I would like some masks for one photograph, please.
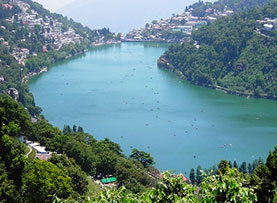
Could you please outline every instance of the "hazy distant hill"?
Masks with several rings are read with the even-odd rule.
[[[74,2],[59,10],[59,12],[73,18],[75,20],[87,25],[92,28],[109,27],[111,31],[116,32],[126,32],[138,27],[142,27],[148,22],[150,22],[154,19],[159,19],[163,17],[169,17],[173,13],[178,13],[183,11],[186,6],[197,1],[198,0],[142,0],[138,1],[132,0],[116,0],[118,1],[110,0],[75,0]]]

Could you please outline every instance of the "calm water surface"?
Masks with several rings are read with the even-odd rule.
[[[151,153],[156,162],[156,167],[162,170],[170,169],[179,172],[189,172],[190,168],[195,167],[199,164],[203,167],[209,167],[224,159],[241,162],[246,161],[251,161],[259,157],[265,158],[270,150],[277,144],[277,102],[263,99],[251,99],[225,94],[214,90],[198,87],[181,80],[171,72],[157,68],[157,59],[166,49],[166,45],[158,45],[138,43],[125,43],[118,45],[96,48],[82,56],[57,64],[46,73],[31,79],[29,85],[37,104],[43,108],[45,117],[53,124],[61,128],[66,124],[79,125],[98,139],[108,138],[120,144],[126,155],[130,154],[132,147]]]

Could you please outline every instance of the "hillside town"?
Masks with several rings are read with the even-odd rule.
[[[197,30],[202,26],[215,21],[219,18],[227,16],[232,16],[234,13],[234,11],[225,6],[223,11],[219,10],[215,8],[209,7],[207,3],[203,3],[204,5],[207,4],[207,8],[204,12],[203,17],[195,16],[193,15],[194,7],[186,8],[185,12],[178,14],[174,14],[168,19],[153,20],[152,23],[147,23],[144,28],[134,29],[125,36],[122,40],[128,42],[148,42],[146,41],[155,42],[165,42],[169,43],[182,42],[187,38],[191,36],[193,30]],[[256,32],[265,36],[270,36],[271,32],[277,29],[277,19],[272,19],[266,18],[262,20],[257,20],[257,23],[263,27]]]
[[[226,7],[223,12],[218,10],[210,8],[206,9],[204,17],[193,16],[193,8],[186,9],[186,11],[182,13],[178,14],[173,14],[171,18],[166,19],[162,19],[158,21],[154,20],[151,24],[146,24],[144,28],[135,29],[130,32],[126,34],[124,41],[147,41],[170,42],[180,42],[191,35],[193,30],[196,30],[200,27],[207,24],[208,22],[212,23],[217,19],[224,16],[231,16],[234,12]]]
[[[60,50],[64,46],[71,44],[78,44],[84,40],[88,40],[88,33],[86,37],[82,36],[75,31],[72,27],[64,25],[64,24],[51,16],[43,15],[38,14],[29,4],[19,0],[10,0],[9,3],[3,3],[2,6],[3,9],[11,10],[14,6],[18,6],[21,12],[16,14],[9,18],[5,19],[6,22],[12,24],[16,24],[20,27],[24,27],[28,28],[30,32],[28,37],[31,38],[32,32],[40,31],[41,35],[45,40],[41,52],[47,53],[50,49],[50,47],[56,50]],[[25,66],[27,59],[28,55],[33,54],[31,55],[36,56],[36,53],[31,53],[29,49],[24,47],[12,47],[11,55],[14,57],[19,64]],[[106,42],[110,44],[115,42],[112,35],[111,40],[105,40],[105,36],[100,33],[96,30],[98,37],[95,41],[91,43],[91,46],[106,43]],[[2,38],[0,38],[0,42],[4,45],[10,50],[10,44]],[[4,30],[8,29],[2,25],[0,29]],[[20,40],[23,42],[27,39]]]
[[[36,27],[42,30],[42,34],[45,39],[45,43],[43,47],[43,52],[48,52],[49,45],[56,50],[58,50],[62,47],[71,43],[75,44],[76,43],[80,43],[80,41],[84,39],[78,34],[77,34],[73,28],[63,28],[63,24],[52,17],[46,16],[43,17],[36,12],[35,10],[31,9],[30,5],[22,1],[16,0],[10,0],[10,4],[2,4],[2,8],[7,9],[12,9],[15,5],[19,7],[22,12],[18,13],[7,19],[4,19],[9,23],[13,24],[15,23],[22,27],[26,25],[29,30],[34,31]],[[12,47],[12,51],[11,55],[18,61],[18,63],[24,66],[26,62],[27,58],[31,51],[27,48]],[[1,38],[2,44],[10,48],[9,43],[5,42],[3,38]],[[3,25],[0,29],[6,29]],[[31,37],[31,31],[28,36]],[[33,55],[37,55],[34,52]]]

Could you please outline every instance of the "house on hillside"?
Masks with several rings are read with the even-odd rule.
[[[35,142],[28,145],[31,146],[37,153],[42,154],[49,154],[45,149],[45,147],[39,146],[41,145],[37,142]]]
[[[111,177],[107,178],[104,178],[100,180],[101,182],[104,186],[112,188],[112,187],[116,187],[118,182],[117,183],[117,178],[115,177]]]

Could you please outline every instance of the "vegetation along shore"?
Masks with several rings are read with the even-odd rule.
[[[125,38],[120,34],[113,33],[107,28],[93,30],[61,15],[46,10],[41,5],[30,0],[0,0],[0,174],[0,202],[14,203],[31,202],[181,202],[277,202],[277,146],[270,152],[266,160],[257,160],[247,165],[245,161],[239,166],[223,159],[217,166],[210,169],[192,169],[189,177],[168,172],[161,172],[154,167],[154,158],[148,153],[134,148],[128,157],[119,145],[106,138],[100,141],[84,131],[83,127],[65,125],[63,129],[55,127],[47,121],[41,113],[42,109],[35,105],[34,99],[26,83],[30,77],[45,72],[51,64],[82,53],[94,46],[118,43],[123,40],[180,42],[171,46],[158,60],[159,67],[168,69],[177,73],[177,75],[197,85],[218,89],[227,93],[253,97],[277,99],[277,32],[276,28],[277,0],[220,0],[214,3],[199,2],[186,8],[184,15],[175,15],[168,20],[154,21],[143,29],[133,31]]]

